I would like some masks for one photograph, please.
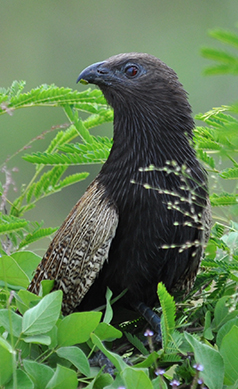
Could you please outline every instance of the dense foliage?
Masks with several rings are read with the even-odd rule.
[[[129,389],[181,388],[238,389],[238,352],[237,348],[238,328],[237,288],[238,282],[238,224],[235,220],[238,213],[238,197],[235,184],[238,177],[238,164],[236,157],[238,142],[238,121],[233,115],[238,112],[238,104],[213,109],[205,114],[195,116],[204,125],[196,127],[194,139],[198,156],[205,164],[210,174],[211,190],[211,202],[214,208],[214,224],[208,246],[194,288],[186,300],[175,303],[174,298],[169,295],[162,284],[157,285],[160,304],[162,343],[158,344],[149,330],[140,333],[140,322],[125,323],[116,328],[110,324],[113,316],[110,291],[108,291],[105,313],[97,312],[74,313],[66,317],[61,316],[62,291],[49,292],[52,287],[52,281],[43,281],[41,297],[34,295],[26,290],[35,269],[41,258],[27,248],[30,244],[52,234],[56,229],[42,227],[41,223],[28,221],[25,214],[36,205],[39,200],[87,177],[88,173],[66,174],[68,166],[104,163],[109,153],[112,141],[108,138],[91,136],[89,129],[113,119],[113,113],[98,90],[80,92],[45,84],[26,93],[22,90],[26,83],[14,81],[9,89],[0,89],[0,114],[14,114],[14,110],[26,107],[43,106],[62,107],[70,123],[67,128],[60,129],[45,151],[23,155],[24,160],[35,165],[35,173],[28,183],[23,183],[21,194],[11,203],[8,198],[11,175],[6,163],[2,161],[1,169],[7,178],[0,186],[1,196],[0,232],[1,236],[0,265],[0,388],[75,388],[79,387],[115,389],[121,387]],[[218,64],[207,69],[206,74],[230,73],[238,75],[238,57],[224,51],[205,48],[201,51],[205,57],[215,60]],[[89,360],[97,349],[102,350],[115,367],[114,378],[100,367],[90,367]],[[214,38],[238,48],[238,36],[230,31],[211,31]],[[86,120],[80,120],[79,111],[84,111],[89,114]],[[15,313],[16,307],[21,314]]]

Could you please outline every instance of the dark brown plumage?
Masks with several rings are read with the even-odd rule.
[[[193,284],[210,230],[210,210],[207,189],[206,173],[197,160],[192,145],[192,131],[194,124],[186,93],[178,80],[176,73],[160,60],[147,54],[131,53],[117,55],[105,61],[89,66],[80,74],[78,81],[82,80],[98,85],[108,102],[114,108],[114,143],[109,157],[96,178],[73,209],[57,233],[38,268],[28,290],[39,294],[40,281],[44,279],[55,279],[54,289],[63,289],[63,313],[67,314],[75,310],[89,310],[105,303],[105,294],[107,285],[117,295],[127,288],[124,304],[143,311],[145,305],[151,307],[157,302],[157,284],[162,280],[170,292],[177,290],[189,291]],[[150,165],[154,165],[155,169],[144,170]]]

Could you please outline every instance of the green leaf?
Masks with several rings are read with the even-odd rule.
[[[3,309],[1,310],[0,311],[0,326],[3,326],[7,332],[18,338],[20,336],[22,329],[22,317],[9,309]]]
[[[39,295],[43,297],[50,293],[53,288],[55,281],[56,280],[42,280],[41,282],[40,291]]]
[[[153,385],[148,376],[144,371],[138,370],[128,367],[126,368],[125,368],[121,374],[125,383],[127,389],[153,389]]]
[[[74,345],[78,343],[83,343],[87,341],[90,337],[91,332],[97,327],[100,321],[102,315],[101,312],[97,312],[91,311],[93,312],[79,312],[73,313],[64,318],[59,324],[58,329],[58,342],[59,346],[69,346]]]
[[[209,389],[213,389],[222,388],[224,375],[224,365],[223,360],[221,356],[218,351],[217,351],[211,347],[200,342],[193,336],[185,332],[184,335],[186,340],[188,341],[192,348],[194,353],[196,363],[202,365],[204,369],[200,374],[200,376],[204,381],[205,385],[209,386]]]
[[[5,281],[9,286],[11,289],[11,286],[22,287],[27,288],[27,287],[29,283],[29,279],[27,275],[21,268],[14,258],[11,256],[2,256],[0,259],[0,280],[2,280],[0,283],[1,286],[5,286]]]
[[[213,328],[216,329],[217,329],[224,325],[225,323],[234,318],[237,316],[237,311],[235,311],[229,312],[229,309],[227,305],[227,302],[229,298],[229,296],[222,296],[217,302],[215,308],[214,315],[214,319]]]
[[[25,335],[37,335],[43,334],[51,330],[51,329],[55,324],[59,318],[62,300],[62,291],[58,290],[53,292],[46,296],[34,307],[25,312],[23,316],[22,330]]]
[[[37,344],[50,345],[51,343],[51,338],[49,336],[43,335],[34,335],[36,336],[31,336],[25,337],[23,338],[24,342],[28,343]]]
[[[67,389],[65,388],[76,389],[78,385],[78,383],[77,376],[75,371],[60,365],[57,365],[57,367],[55,373],[46,386],[45,389]]]
[[[211,340],[215,337],[214,336],[211,329],[211,312],[209,311],[207,311],[205,315],[205,322],[203,334],[204,334],[204,338],[209,339],[207,340]]]
[[[95,381],[95,385],[94,387],[99,389],[102,388],[108,388],[108,385],[110,385],[115,382],[114,381],[113,377],[108,373],[105,373],[98,376]],[[116,386],[116,389],[118,389],[118,386]]]
[[[92,332],[91,337],[92,341],[104,354],[113,364],[117,369],[120,372],[124,370],[127,366],[127,365],[119,355],[115,353],[111,352],[105,348],[105,347],[99,338],[93,333]]]
[[[37,255],[33,252],[29,251],[22,251],[20,252],[16,252],[12,254],[11,255],[11,256],[17,263],[27,276],[29,281],[31,280],[33,272],[41,261],[41,257]]]
[[[16,375],[17,389],[33,389],[35,388],[33,382],[29,377],[23,370],[17,369],[16,371]],[[7,389],[15,389],[16,387],[13,379],[12,377],[11,381],[6,384],[4,388]]]
[[[35,387],[35,389],[45,389],[45,388],[47,384],[53,376],[55,371],[51,368],[43,364],[38,363],[34,361],[26,360],[26,358],[23,362],[23,364],[24,368],[34,383]]]
[[[161,318],[161,330],[162,334],[163,348],[165,349],[175,328],[175,315],[176,309],[174,299],[167,291],[164,285],[160,282],[158,285],[158,287],[157,291],[160,302],[162,309],[163,314]]]
[[[158,377],[153,380],[152,379],[153,388],[156,389],[168,389],[168,387],[164,379],[159,375]]]
[[[111,306],[111,302],[112,292],[109,288],[107,288],[106,295],[106,308],[103,320],[104,322],[109,324],[111,322],[113,315],[113,311]]]
[[[99,323],[97,327],[94,331],[94,332],[102,341],[105,340],[111,341],[115,339],[118,339],[122,337],[122,332],[115,328],[111,325],[104,322],[100,323]]]
[[[15,293],[15,296],[17,307],[21,313],[22,314],[24,314],[26,310],[33,306],[31,305],[36,305],[41,299],[42,298],[26,290],[20,290],[17,295]]]
[[[224,361],[225,371],[225,375],[224,384],[227,385],[231,385],[235,383],[238,379],[238,351],[237,347],[238,333],[238,327],[234,325],[228,333],[228,334],[223,337],[220,349],[220,352],[222,356]]]
[[[147,358],[143,360],[144,361],[138,363],[134,365],[134,367],[139,368],[145,368],[153,366],[156,363],[157,359],[161,356],[158,354],[162,354],[163,352],[161,349],[160,352],[157,353],[156,351],[151,352],[147,357]]]
[[[10,378],[13,372],[14,362],[14,352],[11,347],[9,343],[4,339],[0,337],[0,362],[1,360],[0,367],[0,385],[4,385]]]
[[[233,326],[237,326],[238,328],[238,317],[235,318],[230,320],[223,325],[219,330],[217,334],[216,341],[217,346],[220,348],[222,340],[223,339],[225,335],[227,335],[229,331],[230,331]]]
[[[87,358],[84,353],[80,348],[71,346],[72,347],[63,347],[59,348],[56,352],[59,357],[64,358],[71,362],[80,372],[86,376],[90,376],[90,366]]]

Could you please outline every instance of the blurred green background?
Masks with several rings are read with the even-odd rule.
[[[1,32],[0,47],[0,87],[9,87],[13,80],[27,80],[26,91],[45,83],[84,90],[86,86],[76,85],[76,79],[80,71],[91,63],[99,61],[117,53],[134,51],[147,52],[160,58],[176,71],[185,88],[189,93],[189,99],[194,113],[205,112],[213,107],[237,101],[237,87],[236,80],[230,76],[203,77],[202,71],[208,63],[199,54],[200,48],[205,45],[221,47],[207,35],[207,30],[215,28],[235,29],[238,19],[238,0],[150,0],[146,2],[142,0],[78,0],[22,1],[6,0],[1,2],[0,11],[0,28]],[[1,160],[0,164],[11,154],[15,153],[35,137],[57,125],[65,124],[67,120],[62,110],[58,108],[31,108],[14,111],[13,116],[3,115],[0,120]],[[28,212],[25,216],[33,220],[45,220],[45,226],[56,226],[60,224],[96,174],[100,167],[85,166],[83,170],[91,173],[87,180],[56,195],[45,199],[39,203],[35,210]],[[28,183],[35,166],[21,160],[20,153],[7,164],[11,168],[15,166],[19,168],[19,172],[13,174],[19,194],[21,183]],[[55,134],[56,130],[33,144],[32,151],[43,150]],[[104,135],[112,136],[112,124],[107,124],[97,130]],[[1,172],[0,179],[4,183],[4,176]],[[12,199],[15,195],[12,189],[10,195]]]

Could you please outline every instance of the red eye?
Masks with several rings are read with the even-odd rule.
[[[125,72],[126,76],[130,77],[131,78],[137,75],[138,71],[138,68],[135,66],[129,66],[125,68]]]

